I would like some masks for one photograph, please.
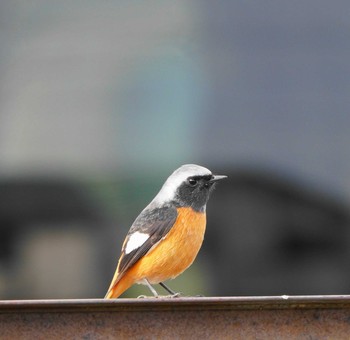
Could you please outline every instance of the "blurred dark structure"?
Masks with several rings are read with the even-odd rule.
[[[208,226],[204,244],[195,267],[205,273],[202,279],[207,294],[217,296],[301,294],[347,294],[350,286],[350,275],[348,271],[350,232],[350,220],[348,208],[338,201],[313,190],[271,173],[248,170],[222,171],[230,177],[219,185],[208,205]],[[113,274],[123,238],[133,220],[139,212],[139,207],[131,208],[126,222],[121,226],[112,220],[84,186],[70,181],[39,181],[21,180],[0,183],[0,262],[1,296],[14,299],[27,298],[71,298],[102,297]],[[122,214],[123,205],[115,205],[116,214]],[[178,284],[174,282],[170,285],[176,290]],[[189,288],[185,286],[182,291],[186,294]],[[133,185],[123,184],[131,189]]]
[[[208,228],[203,250],[210,265],[208,270],[214,295],[254,295],[305,294],[348,294],[350,289],[350,273],[348,269],[350,257],[349,243],[350,239],[350,217],[348,208],[336,200],[271,173],[249,171],[233,171],[225,183],[221,183],[208,207]]]
[[[110,221],[90,196],[86,188],[76,182],[65,180],[38,180],[28,179],[14,180],[0,181],[0,262],[1,296],[14,299],[27,298],[50,298],[57,297],[61,298],[95,296],[105,289],[106,281],[103,263],[107,263],[104,245],[107,239]]]

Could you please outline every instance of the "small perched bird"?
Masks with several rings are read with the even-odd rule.
[[[216,182],[228,176],[213,175],[210,170],[198,165],[189,164],[182,166],[173,172],[151,203],[141,212],[132,225],[125,239],[116,271],[105,298],[116,298],[135,283],[144,284],[148,286],[154,296],[158,297],[158,294],[152,285],[158,283],[173,296],[178,295],[165,285],[163,281],[177,277],[192,264],[202,244],[206,226],[206,206],[207,202]]]

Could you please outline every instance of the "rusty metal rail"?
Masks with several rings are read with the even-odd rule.
[[[198,339],[312,339],[350,339],[350,296],[299,296],[259,297],[237,297],[134,299],[104,300],[100,299],[80,300],[52,300],[0,301],[0,339],[158,339]]]

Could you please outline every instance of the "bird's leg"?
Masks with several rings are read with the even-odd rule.
[[[167,291],[171,294],[174,295],[176,294],[173,290],[166,286],[163,282],[159,282],[159,286],[160,285]]]
[[[154,296],[154,297],[158,298],[159,296],[157,292],[154,288],[150,283],[146,277],[144,280],[144,282],[148,287]]]
[[[164,284],[163,282],[159,282],[160,285],[167,291],[171,294],[171,297],[176,297],[180,296],[180,293],[177,293],[175,292]]]

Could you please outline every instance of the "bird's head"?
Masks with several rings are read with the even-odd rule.
[[[155,204],[162,205],[171,202],[180,207],[191,207],[197,211],[205,211],[207,202],[216,182],[227,177],[222,175],[213,175],[209,169],[198,165],[190,164],[186,164],[174,171],[168,178],[158,194],[153,201]]]

